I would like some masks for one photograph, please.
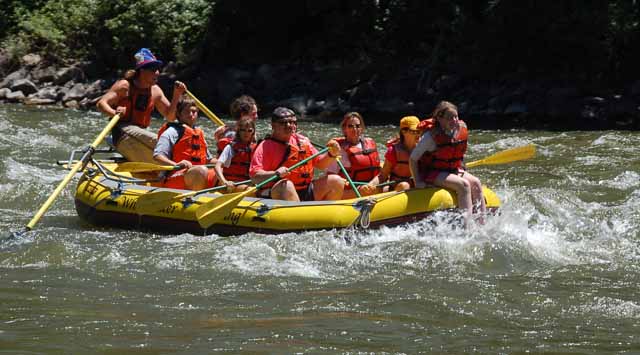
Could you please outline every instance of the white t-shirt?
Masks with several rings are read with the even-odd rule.
[[[223,167],[228,168],[230,165],[232,160],[235,155],[235,151],[232,146],[232,142],[231,144],[226,145],[221,153],[218,158],[218,161],[221,162]]]
[[[436,150],[437,146],[435,141],[432,136],[431,131],[424,133],[415,148],[412,150],[410,158],[411,160],[418,161],[422,156],[426,152],[432,152]]]

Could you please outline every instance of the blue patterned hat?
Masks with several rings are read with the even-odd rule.
[[[142,68],[154,66],[162,66],[163,62],[156,59],[152,52],[147,48],[142,48],[134,55],[136,62],[136,70]]]

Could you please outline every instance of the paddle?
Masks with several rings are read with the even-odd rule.
[[[493,165],[504,164],[516,161],[529,159],[535,156],[536,150],[535,146],[532,144],[529,145],[506,150],[499,152],[480,160],[471,162],[466,164],[466,167],[469,168],[485,165]]]
[[[219,126],[223,126],[225,125],[223,121],[219,118],[212,112],[198,99],[188,90],[186,90],[186,94],[192,99],[196,102],[196,104],[205,114],[210,120]]]
[[[118,122],[120,118],[120,114],[116,114],[111,119],[107,125],[91,144],[80,160],[75,163],[71,170],[45,202],[26,226],[27,231],[31,230],[52,204],[56,198],[68,184],[76,173],[84,168],[87,164],[98,145],[103,141],[106,136]]]
[[[171,171],[183,169],[184,167],[180,165],[159,165],[151,163],[141,162],[125,162],[119,164],[114,171],[119,172],[130,172],[135,173],[155,171]],[[212,164],[204,165],[209,168],[215,166]]]
[[[404,181],[408,181],[410,180],[403,179],[398,181],[392,180],[394,181],[389,181],[375,185],[375,187],[382,187],[390,185],[393,185]],[[354,182],[354,184],[360,186],[367,185],[370,183],[366,182]]]
[[[273,181],[281,179],[279,175],[274,175],[251,188],[242,192],[224,195],[220,197],[213,199],[199,207],[196,211],[196,217],[199,223],[203,228],[207,228],[231,212],[243,198],[252,193],[253,193],[263,186]],[[288,168],[288,171],[291,171],[307,163],[307,162],[328,151],[328,148],[324,148],[311,156],[299,162]]]
[[[350,186],[358,198],[362,197],[358,189],[351,178],[346,169],[341,161],[341,155],[336,156],[336,162],[339,167],[349,183]]]
[[[140,196],[137,200],[135,208],[137,214],[146,214],[158,211],[170,206],[175,202],[204,193],[220,190],[227,188],[228,187],[224,185],[180,194],[172,191],[153,191]],[[252,180],[244,180],[246,181],[234,182],[234,185],[250,184]]]

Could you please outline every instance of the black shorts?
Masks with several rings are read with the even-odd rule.
[[[300,200],[301,201],[314,201],[313,185],[309,183],[309,186],[305,189],[300,190],[296,190],[297,193]],[[259,197],[271,199],[271,190],[270,188],[268,189],[262,190],[258,192],[257,196]]]
[[[305,189],[300,190],[296,190],[298,194],[300,201],[314,201],[313,184],[309,184],[307,188]]]

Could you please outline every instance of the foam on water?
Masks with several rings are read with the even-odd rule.
[[[598,181],[598,184],[617,189],[624,190],[640,187],[640,175],[638,172],[630,171],[625,171],[620,174],[616,176],[613,180],[602,180]]]
[[[578,306],[573,306],[568,312],[584,315],[595,315],[615,319],[640,319],[640,303],[633,301],[620,299],[609,297],[595,297],[592,302]]]
[[[336,230],[274,235],[249,234],[228,238],[185,234],[169,236],[90,225],[78,218],[73,205],[73,182],[63,193],[34,230],[19,238],[0,241],[0,274],[3,278],[2,303],[9,308],[4,337],[19,335],[24,344],[38,337],[41,344],[56,344],[56,339],[84,345],[55,348],[70,352],[111,347],[114,337],[122,340],[119,350],[148,346],[150,352],[208,352],[213,346],[233,352],[290,349],[304,351],[305,342],[326,343],[335,351],[443,351],[448,344],[450,352],[512,353],[536,349],[582,353],[632,350],[640,318],[637,287],[640,270],[640,173],[636,132],[580,132],[476,131],[471,136],[470,159],[481,159],[502,150],[534,143],[539,154],[532,160],[472,169],[503,201],[498,215],[485,217],[485,223],[462,228],[455,214],[439,213],[416,223],[376,230]],[[0,222],[4,231],[24,226],[67,171],[53,165],[52,159],[67,159],[68,149],[85,147],[107,123],[102,116],[71,111],[30,111],[4,119],[0,106],[0,127],[9,132],[22,131],[26,152],[15,146],[14,136],[0,141],[0,147],[5,153],[0,163]],[[319,142],[340,132],[336,125],[300,122]],[[367,129],[379,143],[398,131],[396,127]],[[268,122],[259,120],[260,132],[268,131]],[[47,351],[26,346],[17,352]]]
[[[48,187],[57,182],[61,181],[66,175],[69,172],[53,165],[49,168],[46,169],[37,167],[17,161],[10,157],[3,160],[6,169],[5,172],[5,177],[11,181],[19,181],[34,184],[44,185]]]

